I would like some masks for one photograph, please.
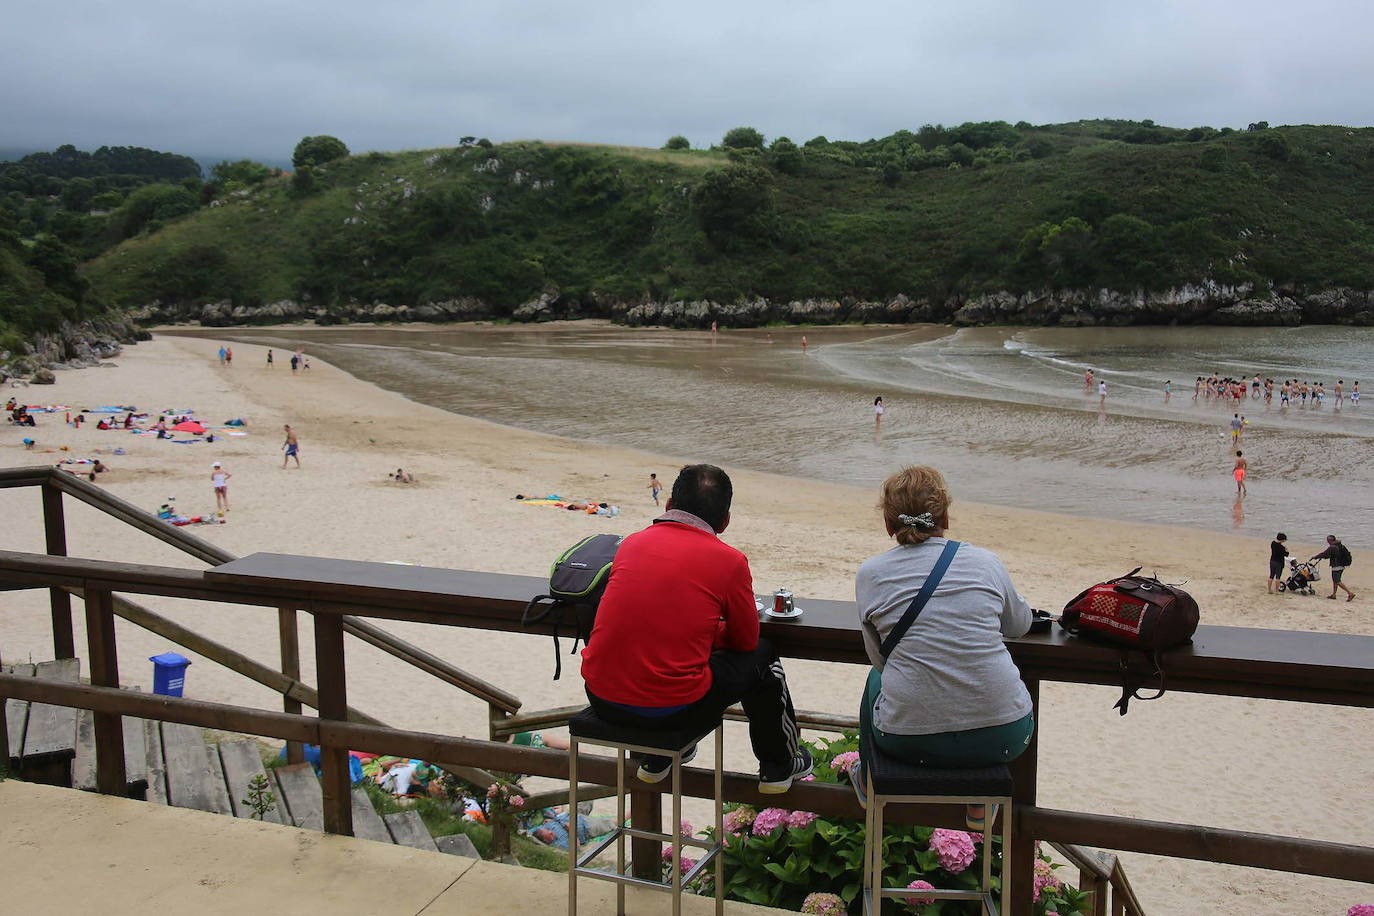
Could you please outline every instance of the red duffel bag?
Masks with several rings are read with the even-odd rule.
[[[1116,706],[1124,716],[1130,699],[1156,699],[1164,693],[1164,678],[1158,656],[1159,651],[1189,643],[1200,621],[1197,602],[1183,589],[1140,574],[1139,566],[1127,575],[1092,586],[1073,598],[1064,608],[1059,625],[1072,634],[1148,653],[1154,670],[1148,675],[1159,679],[1158,693],[1146,698],[1137,694],[1143,680],[1130,668],[1128,653],[1122,653],[1123,694]]]

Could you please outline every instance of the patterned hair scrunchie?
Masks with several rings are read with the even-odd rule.
[[[910,527],[928,531],[933,530],[937,527],[931,514],[929,513],[923,513],[916,516],[902,514],[898,516],[898,520],[904,525]]]

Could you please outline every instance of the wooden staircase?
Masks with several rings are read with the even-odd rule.
[[[211,743],[200,727],[124,717],[123,727],[128,796],[150,802],[245,818],[253,817],[245,801],[252,778],[263,775],[276,799],[276,808],[265,813],[262,820],[318,831],[324,828],[321,784],[309,763],[265,768],[257,741],[240,739]],[[96,791],[96,774],[93,712],[7,699],[5,709],[10,751],[9,773],[24,780]],[[414,810],[379,816],[362,787],[351,790],[355,837],[425,850],[479,857],[467,837],[446,837],[438,845]],[[4,672],[78,683],[80,674],[79,659],[5,667]]]

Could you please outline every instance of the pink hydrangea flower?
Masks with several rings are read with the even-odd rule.
[[[1347,916],[1374,916],[1374,905],[1354,905],[1348,911]]]
[[[508,803],[515,808],[522,808],[525,802],[525,800],[523,796],[517,794],[513,794],[508,798]]]
[[[753,823],[752,830],[753,835],[758,836],[769,835],[778,829],[787,825],[790,813],[787,809],[775,808],[766,808],[758,813]]]
[[[848,776],[851,776],[854,769],[860,762],[860,755],[858,751],[843,752],[832,759],[831,766],[836,772],[843,773]]]
[[[818,892],[808,895],[804,900],[800,912],[804,914],[814,914],[814,916],[844,916],[846,908],[842,898],[835,894]]]
[[[499,791],[499,786],[494,783],[489,786],[486,794],[488,798],[495,798]]]
[[[1039,859],[1035,862],[1034,875],[1033,902],[1039,902],[1043,892],[1047,889],[1052,892],[1060,890],[1064,883],[1054,874],[1054,870],[1050,862]]]
[[[914,896],[905,898],[907,904],[914,906],[923,906],[935,903],[935,898],[926,898]],[[908,885],[908,889],[919,890],[930,890],[935,889],[933,885],[923,880],[918,879],[913,881]]]
[[[741,806],[724,814],[722,823],[725,830],[730,833],[737,836],[743,833],[747,833],[757,817],[757,813],[751,806]]]
[[[939,828],[933,831],[928,847],[936,853],[942,867],[951,874],[959,874],[972,864],[976,856],[973,840],[968,832]]]
[[[802,829],[812,824],[819,817],[816,813],[805,811],[793,811],[788,818],[787,826],[792,829]]]
[[[687,857],[685,848],[680,854],[679,865],[681,873],[685,875],[696,862],[698,860]],[[662,850],[661,857],[665,866],[671,866],[672,858],[672,848],[670,844],[664,846]]]
[[[679,830],[682,837],[692,837],[695,831],[692,824],[685,819],[680,821]]]

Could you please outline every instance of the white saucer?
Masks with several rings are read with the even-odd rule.
[[[767,616],[773,619],[780,620],[794,619],[803,616],[803,609],[798,606],[794,606],[792,613],[777,613],[770,609],[765,609],[764,612]]]

